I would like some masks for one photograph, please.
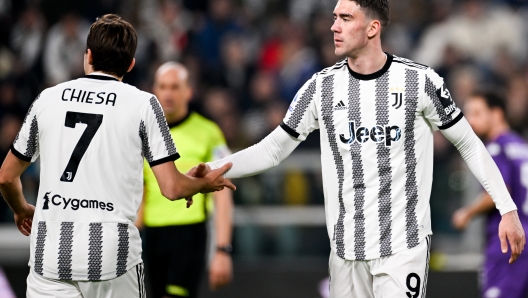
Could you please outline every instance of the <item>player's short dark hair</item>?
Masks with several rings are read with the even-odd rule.
[[[486,91],[478,91],[473,93],[472,96],[474,98],[479,98],[483,99],[487,106],[491,109],[499,109],[506,115],[507,110],[507,106],[506,101],[502,95],[497,92],[491,91]]]
[[[131,24],[122,19],[118,15],[112,14],[106,14],[95,21],[91,26],[87,39],[87,49],[90,49],[92,53],[92,64],[94,71],[100,71],[120,77],[122,77],[126,74],[135,54],[137,46],[137,35],[135,30]]]
[[[379,20],[383,28],[390,24],[390,6],[388,0],[350,0],[357,3],[361,8],[365,10],[365,14],[371,18]]]

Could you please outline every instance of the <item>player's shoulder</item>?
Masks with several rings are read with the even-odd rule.
[[[400,57],[396,55],[393,55],[393,63],[398,66],[400,66],[407,69],[411,69],[421,71],[431,71],[432,69],[428,66],[414,61],[406,58]]]
[[[48,87],[42,90],[35,99],[34,101],[34,105],[37,104],[37,105],[41,103],[55,99],[57,96],[61,96],[64,91],[68,88],[71,88],[71,83],[73,80],[72,81],[68,81],[61,83],[58,84],[54,86]]]
[[[398,73],[406,74],[410,71],[415,73],[415,78],[419,81],[425,81],[426,86],[432,86],[433,89],[445,88],[445,81],[435,70],[428,66],[411,60],[406,58],[398,57],[400,56],[393,55],[393,66]]]
[[[120,91],[131,96],[131,98],[135,98],[142,101],[149,101],[155,99],[155,96],[151,93],[144,91],[140,89],[135,86],[125,83],[120,83],[118,87],[120,90],[118,91]]]
[[[335,74],[341,71],[347,67],[347,58],[344,58],[337,62],[337,63],[318,72],[314,75],[314,78],[319,77],[323,77]]]

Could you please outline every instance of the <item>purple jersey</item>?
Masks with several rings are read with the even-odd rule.
[[[487,215],[486,238],[487,242],[485,251],[486,255],[482,279],[483,283],[482,292],[484,298],[527,298],[528,286],[528,254],[522,253],[514,264],[507,264],[511,253],[503,254],[500,249],[500,241],[498,237],[498,229],[501,218],[499,210],[494,210]],[[528,145],[521,137],[514,133],[508,132],[501,135],[495,140],[487,144],[487,149],[497,165],[517,207],[520,220],[525,230],[528,230],[528,204],[527,200],[528,176]]]
[[[527,142],[514,132],[507,132],[502,134],[492,142],[487,143],[487,147],[488,151],[497,165],[501,173],[505,183],[509,190],[513,200],[517,206],[520,220],[525,230],[528,228],[528,204],[527,200],[528,178],[528,146]],[[487,245],[486,252],[486,256],[492,256],[503,255],[500,250],[500,241],[498,237],[498,229],[501,218],[501,216],[498,210],[494,210],[487,215],[486,240]]]

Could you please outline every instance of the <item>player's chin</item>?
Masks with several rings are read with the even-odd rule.
[[[340,57],[345,55],[346,53],[346,51],[342,45],[340,45],[336,44],[335,47],[335,51],[334,51],[336,56],[340,56]]]

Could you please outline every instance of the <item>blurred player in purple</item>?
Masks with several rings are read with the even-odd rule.
[[[506,119],[506,107],[504,99],[493,93],[477,93],[470,97],[465,106],[465,116],[475,132],[485,142],[487,149],[497,165],[515,203],[519,209],[519,217],[524,229],[528,228],[528,144],[523,138],[511,130]],[[487,191],[482,191],[481,195],[471,204],[456,211],[453,217],[453,223],[456,228],[464,230],[472,218],[480,214],[485,214],[487,218],[486,231],[485,264],[483,270],[483,279],[482,292],[484,298],[520,298],[528,297],[528,254],[521,254],[515,263],[508,264],[508,256],[502,253],[500,249],[500,241],[497,236],[501,217]]]

